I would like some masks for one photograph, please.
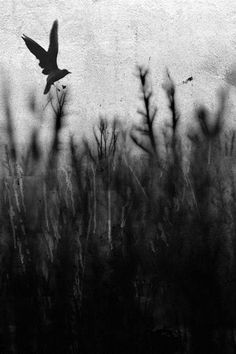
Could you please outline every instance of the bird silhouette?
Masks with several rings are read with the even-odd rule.
[[[57,62],[58,48],[58,22],[56,19],[53,23],[50,33],[50,39],[49,46],[47,51],[43,48],[36,42],[32,39],[23,34],[22,38],[28,48],[35,56],[39,61],[39,66],[43,69],[42,72],[43,74],[48,75],[47,80],[46,86],[43,94],[47,94],[54,83],[55,82],[61,79],[71,72],[66,69],[62,70],[58,68]]]

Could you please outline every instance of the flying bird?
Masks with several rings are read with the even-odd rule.
[[[187,78],[186,80],[182,81],[182,84],[187,84],[187,83],[192,81],[193,79],[192,75],[191,77]]]
[[[59,21],[55,20],[52,26],[50,33],[50,39],[49,46],[47,51],[43,48],[36,42],[32,39],[23,34],[22,38],[28,48],[35,56],[39,61],[39,66],[43,69],[42,73],[49,76],[47,78],[47,83],[43,94],[47,94],[54,83],[55,82],[61,79],[71,72],[66,69],[62,70],[58,68],[57,62],[58,48],[58,22]]]

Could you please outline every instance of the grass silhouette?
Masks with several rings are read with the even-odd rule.
[[[27,151],[22,154],[16,143],[9,93],[5,95],[5,113],[8,138],[4,159],[4,174],[1,180],[0,295],[0,353],[110,353],[141,353],[235,353],[236,304],[235,219],[236,192],[235,183],[235,130],[227,134],[224,128],[225,94],[221,92],[214,120],[210,120],[209,113],[205,107],[199,107],[194,114],[199,128],[182,138],[179,132],[181,117],[176,107],[176,86],[167,70],[166,92],[171,120],[165,126],[161,140],[156,127],[160,116],[153,102],[149,71],[140,67],[138,71],[143,109],[138,109],[143,121],[134,125],[129,136],[120,121],[100,118],[94,129],[94,141],[84,138],[78,143],[72,135],[68,144],[69,156],[67,166],[60,163],[60,134],[66,119],[67,88],[49,96],[49,103],[54,121],[51,143],[45,158],[37,129],[32,131]],[[183,139],[188,139],[191,146],[186,167]],[[32,115],[36,114],[34,99],[32,96],[29,103]],[[134,155],[129,144],[133,146],[140,154]]]

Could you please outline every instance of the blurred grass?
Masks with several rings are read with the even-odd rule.
[[[199,127],[184,137],[180,134],[181,117],[176,107],[176,87],[168,71],[165,86],[171,120],[164,125],[161,138],[157,129],[159,117],[153,98],[148,70],[139,67],[141,101],[138,108],[142,120],[133,126],[130,135],[117,119],[109,120],[101,117],[93,132],[94,140],[83,139],[77,144],[73,135],[69,139],[67,164],[60,164],[60,135],[65,123],[68,91],[62,90],[48,97],[54,124],[50,146],[45,159],[45,146],[40,146],[38,129],[33,129],[26,153],[22,154],[16,143],[9,91],[5,96],[5,113],[8,138],[4,157],[0,204],[1,211],[0,264],[0,353],[138,353],[235,353],[236,303],[235,223],[236,201],[235,170],[235,131],[227,132],[224,128],[225,92],[219,94],[219,106],[212,121],[206,107],[200,107],[194,112]],[[33,96],[28,100],[32,115],[37,115]],[[192,147],[187,157],[183,151],[186,138]],[[133,154],[139,148],[139,153]]]

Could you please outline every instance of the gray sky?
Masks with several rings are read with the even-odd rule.
[[[32,38],[44,47],[48,48],[49,34],[54,19],[59,19],[59,47],[58,64],[60,68],[66,68],[73,72],[62,81],[71,89],[71,111],[75,111],[79,114],[70,116],[70,128],[79,132],[92,124],[99,113],[105,113],[111,117],[115,114],[131,119],[137,119],[138,95],[139,84],[134,74],[136,64],[150,65],[153,86],[160,113],[165,110],[164,92],[160,89],[164,76],[164,70],[166,65],[177,84],[191,76],[195,79],[187,85],[178,85],[178,97],[181,104],[181,111],[185,120],[192,112],[195,102],[203,102],[213,111],[216,103],[216,89],[221,86],[226,86],[225,77],[234,85],[236,80],[236,70],[232,75],[232,69],[236,60],[236,2],[232,0],[101,0],[94,1],[84,0],[8,0],[0,0],[0,20],[1,66],[5,69],[8,81],[12,90],[12,98],[14,102],[17,132],[22,132],[35,124],[27,110],[25,97],[33,88],[37,94],[38,103],[43,108],[47,99],[43,94],[46,77],[42,74],[36,58],[29,52],[21,38],[23,33]],[[231,88],[231,95],[235,95],[235,89]]]

